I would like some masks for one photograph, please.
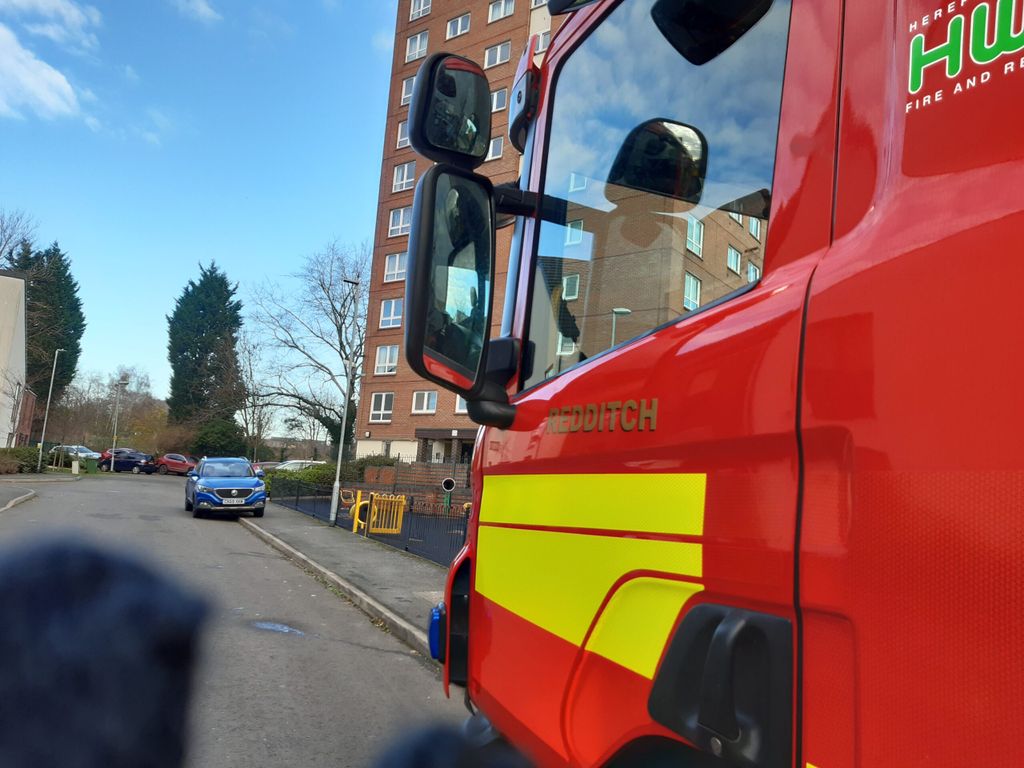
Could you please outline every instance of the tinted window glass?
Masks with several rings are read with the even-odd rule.
[[[529,334],[534,356],[528,387],[606,349],[693,311],[747,284],[747,275],[761,272],[773,174],[790,7],[789,0],[776,0],[760,20],[718,55],[699,65],[689,62],[654,23],[655,0],[634,0],[620,4],[566,60],[556,80],[543,192],[547,199],[536,256]],[[566,275],[576,275],[573,301],[563,296]],[[729,268],[729,248],[739,253],[739,271]]]

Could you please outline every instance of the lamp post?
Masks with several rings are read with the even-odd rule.
[[[618,316],[626,316],[631,314],[631,309],[624,307],[618,307],[611,310],[612,314],[611,346],[614,347],[616,343],[616,322]]]
[[[51,400],[56,368],[59,354],[66,351],[62,348],[55,349],[53,366],[51,374],[51,378],[44,417],[44,421],[39,446],[39,450],[37,464],[37,473],[41,472],[42,453],[45,441],[45,436],[48,419],[48,413]]]
[[[126,376],[115,383],[115,401],[113,427],[113,437],[110,458],[109,471],[114,474],[116,463],[115,453],[117,438],[117,425],[120,395],[123,390],[129,383]]]
[[[338,451],[336,461],[336,471],[332,495],[329,520],[332,525],[336,522],[340,493],[340,471],[343,454],[347,421],[347,416],[353,382],[352,354],[345,361],[346,388],[344,394],[342,408],[342,415],[338,445]],[[344,279],[342,280],[350,286],[350,308],[354,308],[355,299],[354,292],[360,285],[359,281]]]

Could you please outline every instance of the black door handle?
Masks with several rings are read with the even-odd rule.
[[[790,621],[776,616],[713,604],[702,604],[690,610],[679,625],[656,676],[647,707],[653,719],[690,741],[699,748],[723,759],[726,765],[754,768],[790,768],[792,759],[792,631]]]

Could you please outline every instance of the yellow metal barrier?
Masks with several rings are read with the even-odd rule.
[[[405,495],[370,494],[370,500],[363,500],[361,491],[356,494],[355,500],[351,508],[353,523],[352,531],[356,533],[362,531],[370,534],[393,535],[401,533],[406,501]],[[367,520],[370,526],[367,531]]]

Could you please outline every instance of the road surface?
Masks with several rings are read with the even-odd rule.
[[[60,534],[86,538],[126,552],[185,582],[212,602],[193,699],[189,766],[217,768],[279,766],[367,766],[395,739],[428,722],[460,723],[467,716],[460,701],[444,699],[436,671],[431,664],[370,623],[367,617],[230,519],[195,520],[183,508],[184,478],[124,475],[85,478],[75,483],[38,484],[37,497],[0,515],[0,555],[30,539]]]

